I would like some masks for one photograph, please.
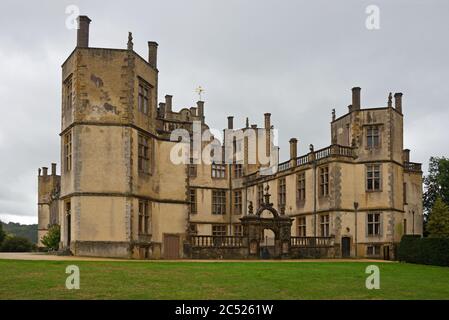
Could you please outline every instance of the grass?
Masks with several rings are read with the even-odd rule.
[[[0,299],[449,299],[449,268],[398,263],[344,262],[206,262],[148,262],[118,261],[44,261],[0,260]],[[365,285],[366,276],[365,267],[375,263],[380,269],[380,290],[366,290]],[[80,290],[66,290],[65,285],[66,276],[65,268],[72,263],[80,268]]]

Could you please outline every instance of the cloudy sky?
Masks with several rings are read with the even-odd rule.
[[[71,12],[66,13],[67,6],[74,5],[91,18],[90,46],[99,47],[126,48],[128,30],[133,32],[135,51],[147,57],[147,40],[159,42],[158,63],[160,74],[159,95],[173,94],[175,109],[194,105],[197,98],[194,88],[200,85],[205,88],[206,120],[212,128],[225,128],[227,115],[235,115],[235,127],[243,126],[247,115],[252,123],[263,124],[263,112],[272,112],[272,123],[278,128],[282,161],[288,158],[288,139],[294,137],[299,138],[299,153],[304,155],[310,142],[318,148],[329,145],[331,109],[335,108],[338,116],[345,113],[351,101],[351,86],[362,86],[362,107],[384,107],[389,92],[404,92],[403,107],[405,118],[404,146],[411,149],[411,161],[426,163],[431,155],[449,155],[449,141],[446,128],[449,118],[448,100],[449,96],[449,1],[330,1],[192,0],[168,1],[0,1],[0,219],[25,223],[37,223],[37,168],[59,162],[60,100],[61,64],[75,47],[76,31],[65,26]],[[380,30],[366,29],[366,7],[377,4],[380,15]]]

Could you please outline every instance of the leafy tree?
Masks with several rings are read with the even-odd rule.
[[[0,248],[1,246],[1,245],[6,236],[5,232],[3,230],[3,224],[0,220]]]
[[[443,202],[439,196],[435,202],[431,212],[430,218],[427,225],[427,229],[430,237],[441,238],[449,238],[449,206]]]
[[[11,236],[7,236],[4,240],[1,246],[1,250],[0,251],[7,252],[28,252],[33,250],[34,246],[28,239],[21,237]]]
[[[427,221],[429,221],[430,215],[435,202],[438,197],[442,197],[441,198],[443,202],[449,205],[449,159],[444,157],[431,157],[429,161],[429,174],[424,178],[425,192],[423,196],[423,205]]]
[[[60,226],[55,224],[55,225],[50,226],[50,227],[46,235],[42,237],[41,241],[44,246],[51,250],[58,250],[59,246],[60,238]]]

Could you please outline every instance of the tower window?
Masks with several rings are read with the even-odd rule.
[[[150,220],[149,209],[149,205],[148,201],[139,201],[139,227],[138,225],[139,234],[149,234],[150,228]]]
[[[64,157],[65,165],[64,167],[66,172],[67,172],[71,171],[72,167],[72,136],[71,132],[69,132],[64,135]]]
[[[150,140],[147,136],[139,135],[138,140],[138,168],[139,172],[144,173],[150,173],[150,156],[151,152],[150,147]]]
[[[369,236],[377,236],[381,234],[381,230],[380,213],[369,213],[367,216],[367,232]]]
[[[149,114],[149,110],[150,92],[150,86],[147,84],[142,82],[139,84],[138,99],[138,110],[143,113],[147,115]]]
[[[381,189],[381,173],[380,168],[382,167],[378,164],[373,164],[375,165],[367,165],[366,168],[366,190],[369,191],[380,191]]]
[[[72,107],[72,80],[71,76],[65,81],[64,86],[64,106],[66,110],[70,110]]]
[[[367,128],[366,134],[367,142],[367,147],[370,148],[375,148],[379,147],[380,143],[379,134],[379,126],[370,126],[368,127]]]

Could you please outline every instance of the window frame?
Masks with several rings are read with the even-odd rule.
[[[73,166],[72,159],[72,154],[73,142],[72,131],[70,130],[65,134],[64,135],[64,152],[64,171],[69,173],[72,169],[72,164]]]
[[[329,196],[330,192],[329,187],[329,166],[326,165],[326,166],[319,167],[319,196],[321,197],[325,197]]]
[[[296,198],[298,203],[304,202],[306,198],[306,172],[304,171],[297,173],[296,179],[297,187],[297,198]]]
[[[381,147],[381,134],[380,125],[368,125],[370,126],[366,126],[366,132],[365,136],[366,140],[366,145],[367,149],[376,149]]]
[[[366,226],[367,230],[366,231],[366,235],[369,237],[381,237],[382,235],[382,214],[379,212],[368,212],[366,216]]]
[[[149,137],[145,135],[139,133],[138,136],[138,172],[141,174],[148,174],[148,175],[152,174],[152,150],[153,150],[152,146],[153,140]]]
[[[224,163],[217,163],[213,162],[211,165],[211,178],[214,179],[226,179],[226,164]]]
[[[213,215],[225,215],[226,213],[226,190],[216,189],[218,190],[212,190],[212,199],[211,206],[212,204],[212,209],[211,211]]]
[[[330,235],[330,215],[328,214],[322,214],[324,215],[320,215],[320,233],[321,237],[329,237]]]
[[[140,78],[139,77],[138,90],[138,94],[137,107],[138,111],[148,116],[151,115],[150,109],[152,90],[152,86],[147,82]]]
[[[150,235],[151,233],[150,208],[149,201],[147,200],[139,200],[138,209],[138,234],[141,235]]]
[[[227,236],[228,230],[227,231],[227,226],[223,224],[213,224],[211,228],[211,235],[214,237],[220,237]],[[219,229],[221,230],[216,230]]]
[[[242,194],[242,190],[236,190],[233,192],[234,198],[233,204],[234,210],[234,214],[239,215],[243,214],[242,213],[243,204],[242,199],[243,201]]]
[[[381,192],[382,190],[382,165],[379,163],[373,163],[371,164],[366,164],[365,167],[365,188],[366,192]],[[378,173],[378,176],[376,176],[376,173]],[[377,183],[377,189],[376,186],[376,181]],[[377,170],[375,169],[377,166]]]
[[[297,224],[298,236],[301,237],[306,237],[307,233],[307,220],[305,216],[301,216],[297,218]]]
[[[286,189],[286,178],[284,177],[278,179],[278,204],[279,208],[285,208],[287,203],[286,202],[286,196],[287,198]]]
[[[195,188],[190,188],[189,191],[189,206],[190,214],[196,214],[198,213],[197,198],[197,189]]]

